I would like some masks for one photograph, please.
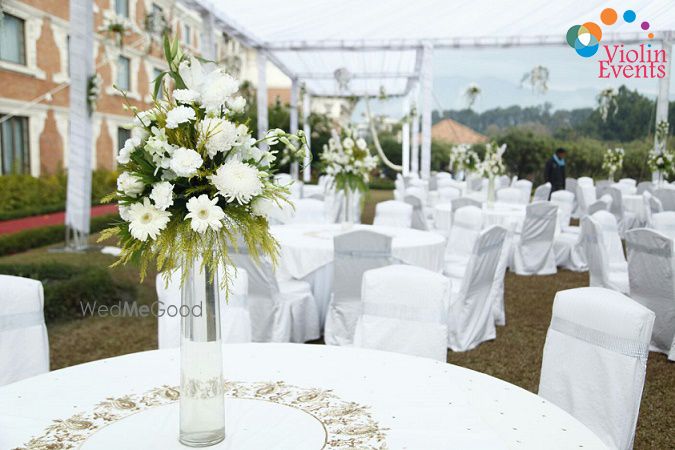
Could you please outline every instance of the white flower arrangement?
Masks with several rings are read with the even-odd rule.
[[[487,143],[485,147],[485,155],[482,161],[477,165],[476,170],[479,175],[486,178],[492,179],[505,173],[505,168],[503,160],[503,156],[507,147],[505,143],[499,146],[495,143]]]
[[[457,172],[461,171],[465,169],[464,164],[467,155],[471,148],[471,146],[466,144],[462,144],[458,145],[455,145],[451,148],[449,157],[448,170],[452,172]]]
[[[616,147],[618,148],[608,148],[603,157],[602,169],[608,172],[610,178],[612,178],[616,172],[622,169],[625,152],[623,148]]]
[[[378,165],[378,157],[371,155],[366,141],[357,135],[356,130],[346,129],[338,142],[335,138],[330,138],[328,144],[324,146],[321,157],[323,172],[327,175],[332,176],[337,190],[349,189],[353,191],[358,190],[364,192],[368,189],[370,174]]]
[[[132,137],[125,142],[118,156],[120,174],[117,181],[117,191],[108,198],[118,203],[122,220],[103,233],[102,240],[117,235],[123,251],[117,264],[133,261],[140,262],[142,278],[150,262],[154,261],[158,271],[169,272],[177,268],[188,266],[199,258],[214,272],[219,264],[228,261],[229,248],[238,246],[241,237],[253,257],[265,254],[276,260],[278,245],[269,231],[268,218],[284,203],[288,203],[288,188],[274,183],[272,165],[280,148],[294,142],[294,147],[306,144],[303,133],[291,136],[279,129],[260,140],[254,139],[246,125],[235,123],[231,104],[241,108],[241,97],[233,97],[239,83],[212,63],[204,63],[181,52],[177,41],[171,43],[165,38],[164,48],[169,67],[167,74],[173,79],[177,95],[165,95],[166,101],[157,98],[161,77],[155,82],[154,107],[144,112],[130,107],[135,116],[131,131]],[[261,149],[262,142],[269,144],[269,149]]]
[[[652,149],[649,153],[647,164],[651,172],[659,172],[665,175],[671,175],[675,173],[675,156],[672,151],[667,151],[660,153]]]

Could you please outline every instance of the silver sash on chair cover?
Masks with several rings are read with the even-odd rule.
[[[32,311],[28,312],[18,313],[6,315],[0,315],[0,332],[29,327],[43,325],[45,324],[44,315],[42,311]]]

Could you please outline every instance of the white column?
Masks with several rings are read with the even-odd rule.
[[[413,114],[411,120],[411,160],[410,169],[411,173],[419,175],[419,136],[420,132],[419,109],[419,104],[418,97],[419,86],[417,83],[414,90]]]
[[[429,179],[431,168],[431,128],[433,76],[433,45],[429,42],[425,42],[423,46],[422,55],[422,80],[421,84],[423,109],[422,112],[422,131],[421,154],[421,179]]]
[[[410,111],[410,100],[408,94],[403,98],[402,110],[404,118],[401,131],[402,149],[402,164],[403,168],[402,172],[403,176],[409,175],[410,169],[410,119],[409,115]]]
[[[666,53],[664,65],[665,67],[665,76],[659,79],[659,87],[656,108],[656,115],[655,122],[656,126],[663,121],[668,121],[669,98],[670,80],[671,63],[670,59],[672,54],[672,41],[670,41],[669,36],[662,41],[662,48]],[[655,149],[659,149],[659,143],[655,141]]]
[[[311,179],[311,132],[309,120],[311,104],[311,96],[305,91],[303,99],[303,130],[307,140],[306,155],[303,164],[304,164],[303,171],[303,181],[308,183]]]
[[[203,25],[203,30],[202,37],[203,41],[201,46],[204,59],[215,61],[217,57],[214,17],[212,13],[206,9],[201,12]]]
[[[295,77],[292,81],[291,89],[290,106],[290,133],[294,134],[298,132],[298,110],[299,88],[299,82]],[[299,177],[299,165],[297,162],[293,162],[291,166],[291,174],[294,180],[297,180]]]
[[[70,119],[68,163],[67,197],[65,222],[66,228],[66,245],[69,249],[78,250],[85,248],[90,230],[92,159],[92,124],[87,102],[87,86],[89,76],[94,75],[93,52],[93,0],[70,0],[69,12],[70,16],[70,38],[69,55],[70,61],[77,62],[70,65],[70,76],[69,101]]]
[[[266,77],[267,57],[263,50],[258,50],[257,55],[258,85],[257,88],[257,117],[258,139],[263,139],[268,131],[268,97]],[[267,149],[267,144],[265,143],[260,145],[261,149]]]

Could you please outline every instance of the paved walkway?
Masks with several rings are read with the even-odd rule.
[[[64,224],[65,220],[65,212],[57,212],[47,214],[3,221],[0,221],[0,234],[7,234],[30,229],[56,225]],[[93,206],[91,212],[91,216],[94,217],[110,214],[117,212],[117,204],[107,204],[105,205]]]

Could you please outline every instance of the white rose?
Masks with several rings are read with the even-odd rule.
[[[131,197],[135,197],[142,193],[145,187],[143,181],[138,177],[126,171],[121,173],[118,177],[117,182],[117,186],[118,190],[126,195]]]
[[[126,164],[130,162],[130,156],[137,147],[141,145],[141,140],[135,137],[131,137],[125,141],[124,146],[120,150],[117,159],[118,163],[122,164]]]

